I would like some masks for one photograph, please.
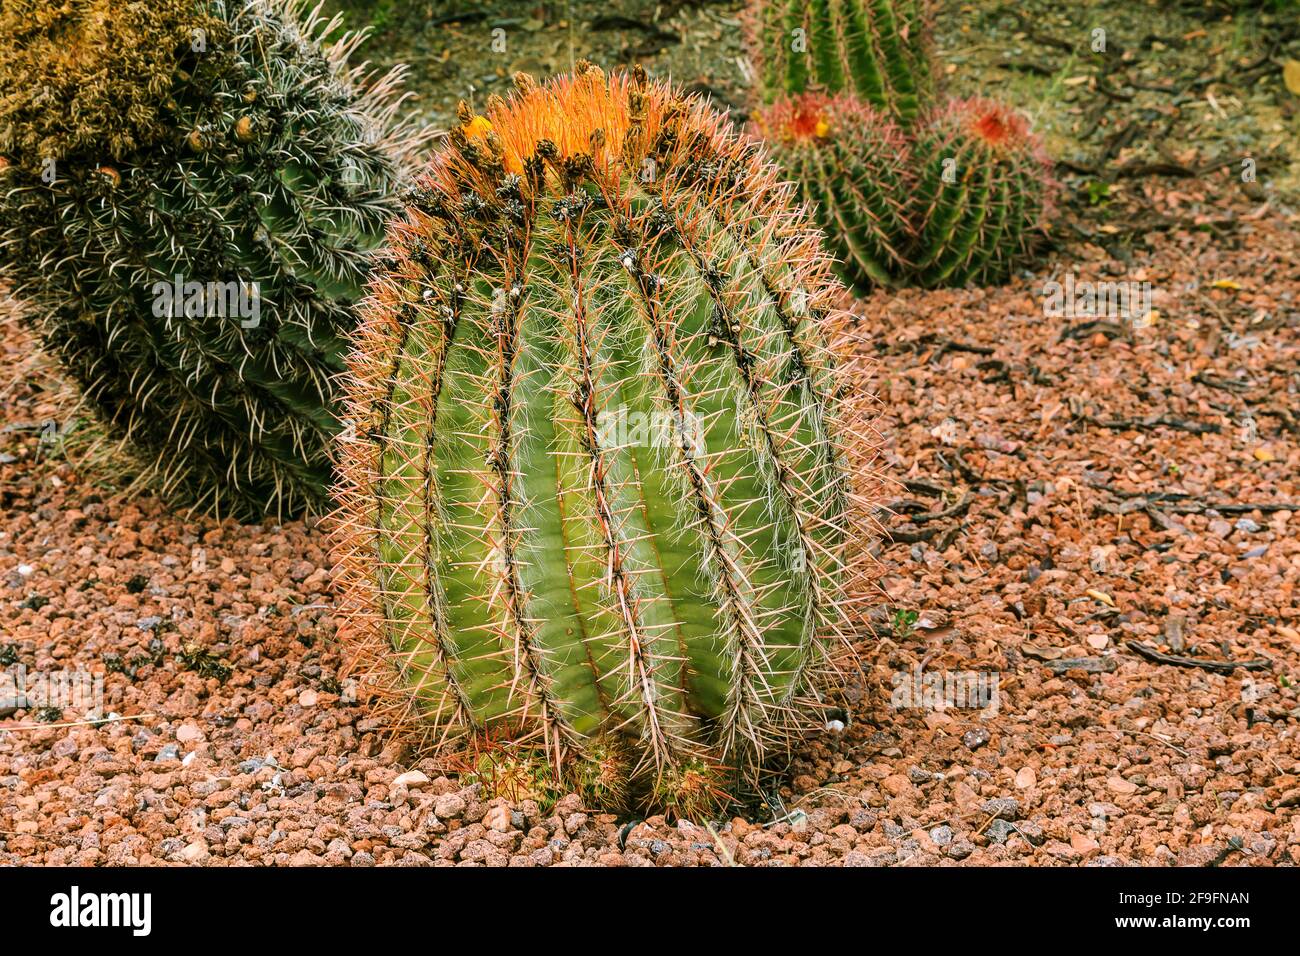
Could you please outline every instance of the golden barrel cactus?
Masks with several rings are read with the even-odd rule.
[[[749,787],[801,732],[825,722],[818,692],[838,656],[863,563],[871,402],[838,354],[845,327],[834,316],[842,291],[812,229],[773,167],[717,113],[638,72],[609,76],[585,63],[573,74],[540,87],[522,75],[509,102],[494,97],[483,117],[464,109],[447,146],[418,185],[406,218],[390,232],[388,264],[376,280],[350,364],[348,411],[356,434],[342,446],[344,484],[337,521],[343,583],[341,636],[388,708],[391,726],[418,733],[423,743],[485,759],[542,788],[576,787],[598,806],[705,813]]]

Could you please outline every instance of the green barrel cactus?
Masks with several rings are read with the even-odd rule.
[[[918,129],[912,151],[919,175],[908,213],[915,230],[915,245],[909,257],[912,281],[925,287],[1004,283],[1016,266],[1027,260],[1041,234],[1053,193],[1048,160],[1039,139],[1031,133],[1024,117],[1002,104],[980,98],[949,103]]]
[[[758,85],[763,101],[770,102],[785,95],[816,91],[829,93],[850,92],[906,127],[930,106],[936,86],[931,54],[932,40],[930,0],[758,0],[748,15],[749,52],[758,72]]]
[[[65,0],[4,0],[0,14],[0,278],[10,283],[43,341],[108,425],[152,472],[163,492],[207,509],[249,518],[321,509],[331,475],[332,438],[339,430],[336,384],[372,257],[400,203],[397,186],[420,136],[395,118],[400,70],[375,80],[347,63],[360,38],[354,34],[326,43],[340,25],[303,12],[297,0]]]
[[[542,87],[521,74],[509,103],[494,96],[484,117],[463,110],[447,147],[420,182],[407,217],[390,232],[389,266],[377,276],[352,358],[348,410],[358,433],[342,443],[339,513],[341,637],[395,728],[406,728],[443,755],[471,755],[549,788],[577,787],[597,806],[709,813],[752,782],[806,727],[822,725],[818,693],[839,644],[867,536],[858,530],[869,441],[862,387],[845,378],[832,308],[843,290],[774,167],[709,108],[635,72],[610,77],[586,63]]]
[[[753,129],[768,145],[774,157],[800,184],[802,198],[810,205],[837,258],[842,279],[859,291],[896,284],[906,273],[914,239],[906,211],[915,185],[910,160],[910,144],[900,129],[886,117],[848,95],[805,94],[780,100],[754,113]]]

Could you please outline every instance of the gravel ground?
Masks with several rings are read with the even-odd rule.
[[[1233,218],[1231,239],[1176,224],[1155,236],[1141,273],[1154,284],[1160,321],[1148,329],[1044,319],[1038,291],[1050,270],[1000,289],[882,295],[857,305],[866,347],[883,363],[877,389],[889,410],[887,472],[899,481],[877,620],[861,635],[862,677],[845,690],[849,727],[809,741],[770,806],[727,821],[623,821],[586,811],[572,795],[549,809],[488,799],[389,744],[340,678],[323,533],[302,523],[251,527],[172,515],[152,498],[111,495],[94,467],[76,469],[42,442],[39,423],[69,414],[14,324],[3,332],[4,365],[23,372],[4,394],[0,449],[0,662],[35,673],[81,668],[103,676],[109,724],[69,726],[82,712],[17,710],[0,721],[0,862],[61,864],[848,865],[1293,865],[1300,862],[1300,606],[1300,548],[1293,511],[1243,506],[1299,502],[1296,403],[1300,350],[1296,220],[1214,206],[1215,219]],[[897,676],[915,672],[995,676],[997,710],[898,706]],[[1141,659],[1131,640],[1198,662],[1262,662],[1260,671],[1226,673]],[[1153,198],[1153,209],[1190,224],[1212,207],[1188,191]],[[1071,250],[1080,278],[1104,276],[1118,267],[1099,247]]]

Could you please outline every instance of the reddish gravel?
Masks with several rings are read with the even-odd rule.
[[[899,482],[889,525],[901,540],[881,549],[886,597],[861,647],[864,678],[846,689],[849,727],[808,742],[766,818],[669,823],[657,817],[628,828],[568,797],[551,809],[487,799],[381,741],[364,705],[343,700],[322,533],[303,524],[244,526],[175,516],[149,497],[118,501],[97,488],[97,475],[43,455],[34,425],[64,414],[41,371],[25,361],[33,343],[11,325],[0,341],[6,366],[24,370],[0,412],[0,660],[33,673],[84,668],[104,676],[107,711],[131,719],[64,728],[85,715],[19,710],[0,719],[0,864],[784,865],[1293,865],[1300,862],[1300,606],[1300,516],[1237,505],[1298,503],[1300,351],[1296,218],[1233,211],[1227,236],[1169,226],[1127,267],[1092,246],[1072,248],[1055,266],[1003,289],[881,295],[859,306],[867,348],[882,360],[878,389],[889,411],[886,471]],[[1068,320],[1044,318],[1038,290],[1063,260],[1083,279],[1150,280],[1161,317],[1152,329],[1115,325],[1063,338]],[[890,707],[896,673],[996,675],[998,712]],[[1196,661],[1263,661],[1262,671],[1224,673],[1141,659],[1129,641]],[[1192,222],[1205,208],[1187,194],[1160,200],[1162,212]]]

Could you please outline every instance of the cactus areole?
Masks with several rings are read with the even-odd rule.
[[[807,728],[825,724],[819,689],[842,641],[864,536],[859,527],[870,438],[869,401],[848,385],[831,314],[842,289],[776,170],[708,108],[636,73],[609,76],[584,63],[575,74],[540,87],[521,74],[509,103],[494,96],[483,117],[464,108],[448,144],[414,192],[407,218],[390,231],[390,262],[376,280],[351,362],[349,415],[358,429],[342,446],[344,482],[337,522],[343,578],[341,635],[399,726],[446,752],[503,753],[542,762],[559,786],[577,788],[598,806],[697,814],[718,808]]]

